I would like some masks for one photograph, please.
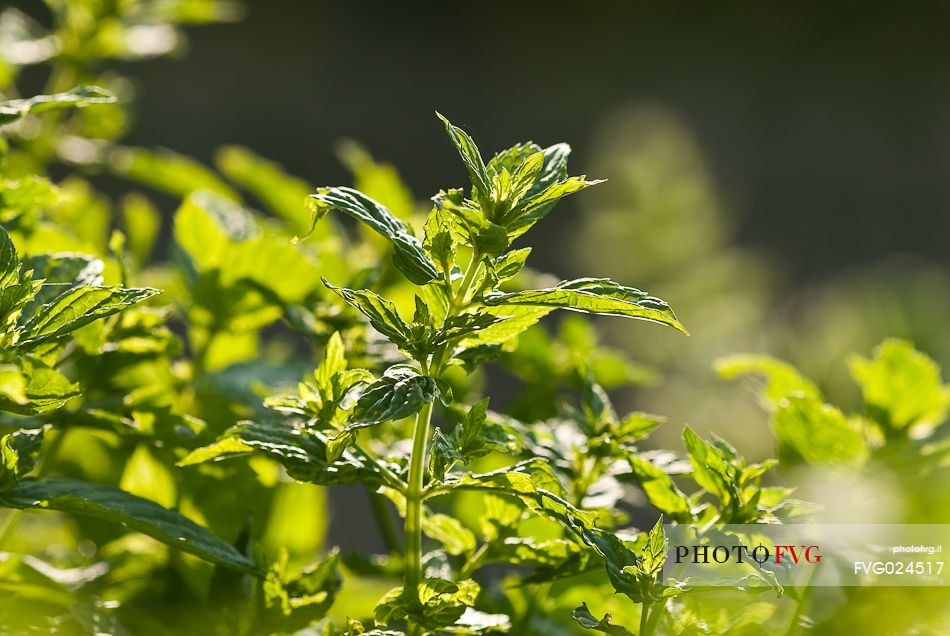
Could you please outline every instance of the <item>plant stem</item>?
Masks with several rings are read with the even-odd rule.
[[[640,627],[638,636],[648,636],[648,624],[649,612],[651,604],[647,602],[643,602],[641,608]]]
[[[422,539],[421,535],[422,499],[426,449],[432,413],[432,402],[424,405],[416,416],[407,492],[407,503],[405,525],[406,572],[405,577],[406,588],[414,595],[422,576]]]
[[[405,561],[404,590],[417,601],[418,587],[423,578],[422,565],[422,523],[423,505],[425,497],[424,486],[426,452],[431,425],[433,405],[430,401],[416,414],[406,496],[405,539]],[[479,267],[481,256],[477,250],[472,255],[457,293],[451,296],[446,320],[468,307],[467,298]],[[446,343],[433,353],[428,366],[428,375],[433,378],[438,378],[452,350]],[[409,624],[409,636],[415,636],[421,632],[419,625]]]

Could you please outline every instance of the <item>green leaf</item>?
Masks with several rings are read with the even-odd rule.
[[[594,520],[592,515],[575,507],[567,501],[565,489],[547,462],[536,457],[489,473],[454,473],[447,475],[443,486],[435,490],[435,494],[443,494],[458,488],[505,494],[516,497],[535,514],[559,523],[572,532],[578,532],[580,528],[592,527]]]
[[[687,497],[676,485],[670,476],[659,467],[635,455],[631,454],[628,458],[633,474],[649,500],[655,507],[672,519],[682,523],[687,523],[693,520],[693,513],[692,508]]]
[[[489,220],[475,202],[465,199],[462,191],[458,189],[451,189],[447,191],[441,191],[432,198],[438,210],[443,211],[452,216],[464,230],[456,232],[460,241],[477,249],[480,253],[492,256],[499,256],[509,246],[508,233],[504,227]]]
[[[319,432],[292,425],[287,421],[260,421],[243,421],[227,430],[212,444],[196,449],[178,462],[178,466],[189,466],[210,461],[215,461],[256,452],[261,453],[280,463],[294,479],[323,485],[346,484],[361,481],[371,485],[380,481],[375,467],[365,465],[346,451],[338,461],[327,463],[327,437]]]
[[[640,412],[633,412],[624,416],[617,426],[614,434],[618,441],[623,442],[630,442],[645,438],[665,422],[664,418],[651,414]]]
[[[0,437],[0,491],[14,487],[20,479],[33,469],[36,457],[42,445],[44,429],[21,429]]]
[[[694,469],[693,477],[697,483],[707,491],[717,496],[726,505],[741,499],[738,492],[738,476],[734,465],[735,456],[728,457],[722,448],[711,445],[697,435],[690,427],[686,426],[683,432],[683,436],[689,456],[690,462]]]
[[[663,527],[664,519],[661,517],[647,535],[646,543],[643,550],[643,559],[639,565],[642,572],[650,576],[656,582],[661,576],[662,569],[666,559],[668,544]]]
[[[549,307],[507,305],[498,307],[489,307],[486,312],[501,318],[497,322],[463,338],[458,344],[458,349],[465,350],[485,346],[502,345],[519,335],[535,324],[543,317],[553,310]]]
[[[198,191],[187,196],[177,210],[174,217],[174,236],[177,246],[183,250],[196,270],[203,272],[219,268],[233,243],[246,240],[253,236],[257,230],[253,219],[245,209],[228,199],[207,191]]]
[[[334,286],[326,280],[322,279],[325,286],[337,294],[346,302],[364,314],[369,320],[374,329],[382,334],[399,347],[405,350],[413,349],[412,336],[410,329],[398,312],[394,303],[369,290],[355,290]]]
[[[79,286],[61,295],[49,304],[43,306],[18,329],[25,336],[16,345],[22,349],[30,348],[62,337],[96,320],[115,314],[132,305],[143,301],[159,293],[155,288],[138,288]]]
[[[567,563],[574,561],[583,561],[582,557],[581,546],[576,542],[563,539],[538,539],[531,537],[519,537],[515,536],[506,538],[502,541],[491,544],[486,560],[492,562],[496,562],[535,568],[553,572],[560,568],[564,568]]]
[[[868,448],[859,424],[848,419],[841,411],[834,407],[813,399],[793,395],[788,397],[773,414],[772,419],[773,428],[782,443],[790,447],[807,462],[815,464],[840,464],[861,465],[868,457]]]
[[[218,150],[215,159],[215,165],[231,180],[247,190],[263,203],[270,211],[290,224],[292,231],[303,234],[309,226],[309,213],[305,201],[313,187],[303,180],[285,173],[277,163],[264,159],[246,148],[238,146],[225,146]]]
[[[439,578],[427,578],[418,585],[418,603],[400,587],[392,589],[381,598],[375,609],[375,618],[378,624],[393,625],[408,620],[428,630],[435,630],[455,624],[461,617],[467,608],[473,606],[480,591],[478,584],[472,580],[464,580],[457,583]]]
[[[642,580],[634,573],[630,571],[631,567],[635,568],[640,561],[639,557],[631,546],[612,533],[595,528],[581,530],[581,538],[603,559],[608,577],[615,590],[626,595],[635,602],[640,603],[650,598],[643,588],[648,586],[641,585]]]
[[[849,361],[851,373],[856,382],[860,385],[869,414],[884,426],[894,430],[906,430],[917,426],[933,428],[945,422],[950,405],[950,386],[942,383],[940,368],[933,360],[915,349],[911,343],[896,339],[887,339],[876,348],[872,360],[854,355]]]
[[[603,618],[598,619],[592,615],[585,602],[583,604],[572,611],[572,618],[584,628],[589,629],[616,636],[637,636],[625,628],[611,623],[612,617],[608,612]]]
[[[11,100],[0,103],[0,125],[10,124],[28,114],[74,107],[84,107],[89,105],[115,102],[116,98],[114,94],[104,89],[94,86],[79,86],[68,91],[49,95],[39,95],[26,99]]]
[[[714,364],[715,369],[721,377],[731,380],[743,375],[757,375],[764,376],[765,382],[761,389],[762,398],[769,410],[776,408],[786,396],[793,394],[816,399],[822,398],[818,388],[789,364],[771,357],[762,355],[738,354],[717,359]]]
[[[471,554],[476,548],[476,539],[473,533],[462,525],[458,519],[441,513],[426,514],[423,520],[423,530],[426,535],[442,543],[449,554],[454,555]]]
[[[6,230],[0,225],[0,289],[5,289],[20,282],[20,265],[15,245]]]
[[[440,481],[444,480],[446,473],[457,463],[463,462],[465,460],[457,450],[455,444],[444,435],[441,430],[436,429],[433,434],[429,459],[429,472],[433,479]]]
[[[404,223],[391,214],[384,206],[356,190],[345,187],[322,187],[308,197],[314,213],[314,226],[330,209],[336,209],[364,223],[380,234],[389,239],[394,245],[393,263],[410,281],[422,285],[430,282],[440,276],[437,267],[426,254],[420,242]]]
[[[493,292],[485,295],[484,302],[491,306],[514,305],[541,306],[567,309],[580,312],[621,316],[650,321],[672,327],[684,333],[688,333],[670,308],[668,304],[637,289],[626,287],[608,279],[583,278],[571,281],[564,281],[554,288],[522,291],[510,293]]]
[[[22,405],[27,404],[26,388],[27,384],[27,380],[20,368],[11,364],[0,365],[0,409],[3,404],[8,402],[13,404]]]
[[[269,570],[262,588],[263,592],[263,609],[258,615],[255,629],[256,633],[295,633],[308,627],[326,615],[342,587],[343,580],[338,571],[338,555],[334,552],[325,559],[307,568],[300,576],[287,581],[284,572],[286,555]]]
[[[513,250],[504,254],[492,262],[495,277],[499,283],[514,277],[522,270],[527,258],[530,254],[532,248],[521,248],[523,249]]]
[[[196,160],[167,149],[150,150],[143,148],[116,147],[111,150],[108,158],[109,166],[114,172],[126,178],[181,198],[200,192],[217,195],[231,201],[236,201],[240,199],[237,193],[214,172]]]
[[[26,479],[21,481],[12,489],[0,492],[0,504],[13,508],[53,510],[91,517],[119,524],[133,531],[140,532],[172,547],[192,554],[213,563],[259,576],[259,571],[253,563],[233,547],[217,538],[206,529],[183,517],[179,513],[110,486],[86,483],[66,478],[47,478],[43,480]]]
[[[435,380],[421,374],[409,365],[394,365],[386,370],[382,377],[365,389],[352,411],[349,427],[363,427],[404,418],[415,414],[436,397],[438,390]]]
[[[471,137],[461,129],[453,125],[442,114],[436,113],[440,120],[444,123],[448,136],[458,151],[466,167],[472,185],[474,196],[482,205],[486,215],[491,216],[490,203],[492,194],[491,179],[477,147]]]
[[[588,181],[583,177],[571,177],[565,180],[553,184],[533,197],[523,199],[500,223],[506,227],[509,241],[512,241],[520,236],[551,211],[556,203],[562,198],[603,182],[603,180]]]
[[[21,404],[14,403],[3,405],[4,410],[22,414],[36,414],[49,412],[61,408],[72,398],[80,394],[78,384],[73,383],[58,370],[28,357],[23,357],[21,360],[23,372],[26,379],[25,393],[26,401]]]

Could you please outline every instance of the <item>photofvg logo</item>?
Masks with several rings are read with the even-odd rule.
[[[695,564],[707,564],[711,563],[724,564],[732,560],[740,564],[747,560],[751,560],[761,565],[772,562],[776,565],[797,565],[801,563],[814,564],[820,563],[822,559],[819,545],[775,545],[773,548],[760,544],[752,548],[742,545],[713,545],[675,546],[674,562],[680,564],[687,560]]]
[[[947,585],[942,556],[943,545],[950,539],[950,525],[795,524],[791,525],[725,525],[706,527],[683,525],[666,525],[665,529],[668,542],[667,558],[663,568],[666,584],[718,587],[846,586],[886,585],[937,586]]]

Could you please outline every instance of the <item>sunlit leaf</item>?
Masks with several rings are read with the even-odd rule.
[[[541,306],[561,308],[587,313],[603,314],[630,317],[666,325],[687,333],[667,303],[646,293],[636,289],[623,286],[608,279],[585,278],[560,283],[557,287],[537,290],[531,290],[509,293],[493,292],[485,295],[485,303],[492,306],[515,305]]]

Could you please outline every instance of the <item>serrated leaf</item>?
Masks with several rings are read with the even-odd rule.
[[[504,254],[492,262],[495,277],[497,278],[498,282],[502,282],[516,276],[523,268],[527,258],[530,254],[532,248],[521,248],[523,249],[513,250]]]
[[[664,521],[662,516],[648,533],[646,541],[643,551],[643,559],[640,565],[643,572],[651,577],[656,581],[659,577],[666,559],[668,544],[663,527]]]
[[[676,485],[670,476],[659,467],[636,455],[630,455],[628,458],[633,474],[649,500],[654,506],[672,519],[680,522],[687,523],[693,520],[693,513],[687,497]]]
[[[472,186],[474,196],[487,208],[492,195],[491,179],[477,147],[472,138],[461,129],[453,125],[442,114],[436,113],[445,126],[447,134],[459,153],[466,167]],[[490,215],[491,209],[485,209],[485,213]]]
[[[402,349],[409,350],[413,347],[410,328],[400,316],[394,303],[369,290],[355,290],[334,286],[326,280],[322,279],[325,286],[339,295],[342,299],[365,315],[375,329]]]
[[[506,227],[509,241],[513,241],[527,231],[536,223],[550,212],[559,200],[567,196],[603,182],[603,180],[597,180],[587,181],[584,176],[579,177],[571,177],[562,181],[556,182],[534,196],[525,198],[502,219],[499,223]]]
[[[43,362],[27,357],[21,357],[22,372],[26,380],[24,391],[25,401],[21,402],[10,401],[5,403],[0,399],[0,408],[6,411],[25,415],[45,413],[61,408],[72,398],[80,394],[78,384],[73,383],[57,369],[47,366]]]
[[[408,620],[428,630],[435,630],[455,624],[463,614],[466,608],[473,606],[480,591],[478,584],[472,580],[464,580],[457,583],[439,578],[427,578],[418,585],[417,596],[418,602],[400,586],[383,595],[375,608],[375,618],[378,624],[391,625]]]
[[[115,94],[96,86],[80,86],[64,92],[48,95],[39,95],[26,99],[11,100],[0,103],[0,126],[11,123],[29,114],[74,107],[84,107],[90,105],[116,102]]]
[[[497,322],[463,338],[458,344],[460,351],[485,346],[503,345],[528,329],[554,309],[550,307],[526,306],[504,306],[486,308],[487,312],[500,318]]]
[[[477,544],[474,534],[462,525],[458,519],[441,513],[427,514],[423,520],[423,530],[426,535],[442,543],[449,554],[456,555],[469,554],[475,550]]]
[[[583,604],[572,611],[572,618],[584,628],[597,631],[614,636],[637,636],[621,626],[611,624],[612,616],[608,613],[603,618],[598,619],[592,615],[585,602]]]
[[[357,402],[350,418],[350,427],[362,427],[400,419],[416,414],[425,404],[429,403],[436,397],[438,390],[435,380],[421,374],[410,365],[394,365],[385,371],[382,377],[367,387]]]
[[[722,450],[700,438],[690,427],[686,426],[683,432],[683,436],[689,456],[690,462],[694,469],[693,477],[697,483],[707,491],[716,495],[725,504],[729,504],[739,499],[738,488],[738,476],[735,468]]]
[[[6,230],[0,225],[0,289],[5,289],[20,282],[20,264],[15,245]]]
[[[209,461],[215,461],[256,452],[261,453],[280,463],[292,478],[321,485],[345,484],[362,481],[368,484],[379,483],[379,477],[374,467],[364,464],[346,452],[338,461],[327,463],[327,437],[321,433],[292,425],[285,421],[260,421],[243,421],[227,430],[212,444],[196,449],[178,462],[178,466],[189,466]]]
[[[259,571],[252,562],[233,547],[217,538],[207,530],[174,511],[147,500],[134,496],[110,486],[87,483],[65,478],[48,478],[41,480],[26,479],[21,481],[14,488],[0,492],[0,504],[13,508],[55,510],[99,519],[119,524],[131,530],[148,535],[172,547],[192,554],[210,562],[243,572],[258,575]]]
[[[684,333],[688,333],[665,301],[651,296],[637,289],[626,287],[608,279],[583,278],[571,281],[565,281],[553,288],[522,291],[510,293],[493,292],[485,295],[484,302],[491,306],[523,305],[562,308],[580,312],[621,316],[650,321],[672,327]]]
[[[314,208],[314,224],[331,209],[337,209],[362,222],[391,241],[394,247],[393,261],[396,266],[410,281],[422,285],[430,282],[440,276],[437,267],[426,254],[420,242],[404,223],[398,219],[382,205],[358,191],[348,187],[324,187],[308,197]]]
[[[0,437],[0,490],[6,490],[16,485],[19,480],[31,471],[35,464],[36,456],[42,445],[44,430],[40,429],[21,429]]]

